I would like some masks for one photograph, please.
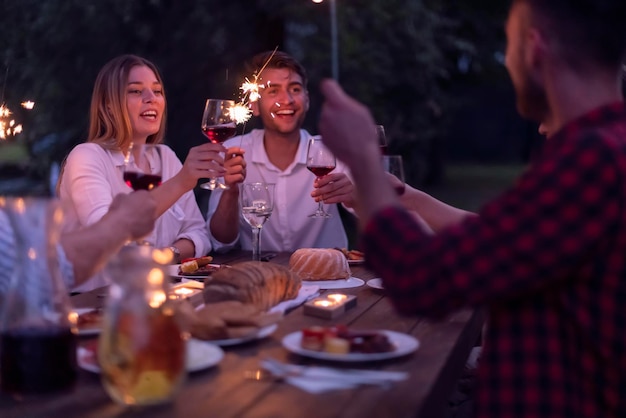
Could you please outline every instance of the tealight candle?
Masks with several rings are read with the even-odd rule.
[[[343,313],[347,310],[355,306],[356,306],[356,296],[352,295],[336,294],[329,294],[314,299],[305,303],[304,306],[304,314],[329,319],[331,319]]]
[[[169,294],[169,298],[173,300],[180,299],[188,299],[193,302],[197,298],[199,303],[202,299],[202,288],[194,282],[188,282],[173,286],[170,290]]]
[[[341,294],[329,294],[331,295],[327,295],[327,299],[332,301],[336,303],[340,303],[346,301],[347,297],[347,295]]]
[[[313,304],[316,306],[325,307],[329,307],[334,304],[333,303],[332,301],[324,300],[315,300]]]

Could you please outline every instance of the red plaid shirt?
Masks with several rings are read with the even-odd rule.
[[[546,142],[543,152],[512,188],[483,208],[479,217],[473,217],[432,237],[423,232],[405,210],[392,207],[380,211],[369,223],[363,236],[363,246],[369,265],[381,276],[397,310],[405,314],[440,316],[464,306],[488,306],[489,324],[480,361],[476,403],[478,417],[587,417],[591,418],[626,417],[626,108],[621,102],[595,110],[571,123]]]

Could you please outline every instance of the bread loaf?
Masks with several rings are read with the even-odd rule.
[[[176,312],[177,318],[187,332],[188,330],[193,338],[205,340],[214,340],[234,338],[242,338],[254,335],[263,327],[276,323],[282,318],[282,313],[278,312],[274,313],[263,312],[253,305],[230,300],[222,302],[208,304],[196,311],[188,301],[182,301],[177,306]]]
[[[289,264],[291,270],[302,278],[302,280],[309,280],[313,281],[346,279],[350,277],[351,273],[347,260],[341,251],[334,249],[306,248],[296,250],[291,256]]]
[[[262,310],[267,310],[279,303],[296,297],[301,287],[301,279],[287,268],[278,264],[252,261],[235,264],[230,268],[222,269],[212,275],[212,279],[205,283],[203,294],[206,303],[210,303],[228,300],[235,300],[253,305]]]

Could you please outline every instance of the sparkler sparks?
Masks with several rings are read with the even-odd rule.
[[[256,102],[260,97],[260,89],[267,87],[263,84],[259,84],[258,81],[263,71],[274,55],[278,48],[276,47],[265,63],[253,76],[253,81],[251,81],[246,77],[240,88],[241,92],[241,99],[239,103],[234,106],[231,110],[237,123],[244,123],[248,121],[252,115],[252,112],[250,108],[252,102]]]
[[[0,140],[6,140],[19,134],[23,132],[23,128],[22,124],[17,123],[11,116],[13,114],[10,110],[5,104],[0,104]],[[34,102],[30,101],[26,101],[21,104],[25,109],[30,110],[34,108]]]

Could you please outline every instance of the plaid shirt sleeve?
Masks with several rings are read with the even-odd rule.
[[[410,214],[400,208],[390,207],[379,212],[368,225],[363,236],[363,247],[370,267],[383,277],[385,287],[399,312],[439,316],[465,305],[480,305],[495,301],[503,302],[519,295],[557,284],[572,275],[586,259],[602,251],[608,237],[613,236],[623,205],[614,197],[623,195],[614,154],[609,147],[598,146],[602,139],[592,134],[559,146],[559,159],[552,156],[539,161],[521,177],[514,187],[484,208],[478,217],[473,217],[435,236],[429,236],[416,225]]]

